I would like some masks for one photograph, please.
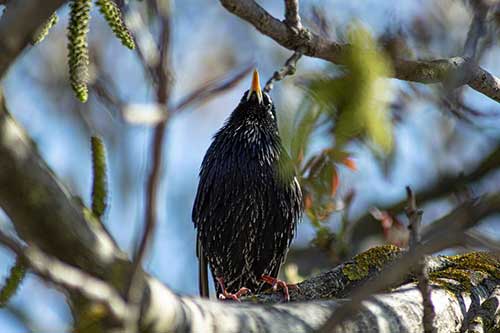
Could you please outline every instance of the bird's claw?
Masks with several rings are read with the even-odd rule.
[[[217,277],[216,279],[220,286],[222,290],[222,294],[221,292],[218,297],[221,300],[232,300],[237,302],[241,302],[239,299],[240,297],[245,295],[251,292],[250,288],[243,287],[239,289],[235,294],[231,293],[227,292],[227,291],[224,284],[224,279],[221,277]]]
[[[273,291],[277,291],[278,287],[282,289],[284,297],[286,302],[290,301],[289,290],[290,289],[299,289],[298,285],[294,284],[288,284],[284,281],[277,278],[272,277],[268,275],[262,275],[261,278],[264,282],[271,285]]]
[[[230,293],[225,290],[220,294],[219,295],[219,299],[221,300],[225,300],[229,299],[237,302],[241,302],[239,298],[249,293],[250,293],[250,289],[249,289],[245,287],[241,287],[238,292],[234,293]]]

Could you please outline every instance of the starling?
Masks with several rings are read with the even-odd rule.
[[[199,184],[193,210],[192,217],[197,233],[197,253],[199,261],[200,296],[209,297],[207,263],[210,267],[217,295],[234,298],[248,291],[259,292],[266,282],[276,284],[279,269],[284,260],[302,213],[302,194],[291,159],[281,143],[278,130],[275,107],[269,95],[261,90],[258,73],[255,69],[250,90],[246,91],[241,100],[224,125],[215,135],[202,163]],[[284,285],[285,297],[287,297],[286,283]]]

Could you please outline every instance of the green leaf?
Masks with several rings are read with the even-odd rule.
[[[392,130],[392,125],[385,96],[390,89],[388,82],[384,77],[390,76],[391,70],[390,63],[386,56],[377,50],[375,42],[367,30],[358,25],[353,25],[348,32],[350,46],[341,56],[341,62],[344,66],[345,74],[334,78],[324,76],[311,82],[309,89],[310,93],[318,103],[325,105],[329,114],[335,121],[333,132],[336,142],[336,146],[340,148],[352,139],[362,135],[366,137],[385,153],[389,153],[393,147]]]
[[[310,142],[310,138],[316,126],[317,121],[321,113],[320,110],[320,106],[313,104],[310,98],[304,98],[299,107],[294,119],[294,130],[291,141],[291,157],[293,161],[301,161],[306,153]]]

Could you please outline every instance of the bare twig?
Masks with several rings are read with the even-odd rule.
[[[274,82],[279,81],[285,78],[286,76],[294,74],[296,70],[296,66],[298,61],[302,55],[302,51],[295,51],[290,58],[288,58],[283,67],[279,71],[275,71],[273,75],[266,83],[264,89],[265,92],[270,92],[273,88]]]
[[[432,333],[436,331],[434,324],[435,314],[435,310],[431,298],[432,291],[429,282],[429,277],[428,270],[427,259],[424,255],[418,262],[417,269],[414,271],[417,277],[419,290],[422,296],[423,310],[423,318],[422,320],[425,333]],[[417,208],[416,198],[409,186],[406,186],[408,205],[405,211],[409,221],[410,239],[410,251],[414,251],[417,246],[421,243],[421,222],[423,211]]]
[[[219,0],[227,10],[253,25],[257,30],[271,38],[284,47],[294,51],[303,48],[305,55],[323,59],[336,64],[342,64],[342,56],[350,45],[341,44],[310,32],[306,34],[297,34],[284,23],[274,17],[254,1],[250,0]],[[403,80],[424,83],[441,83],[453,78],[465,76],[459,84],[467,84],[472,88],[500,103],[500,79],[496,77],[477,65],[460,57],[453,58],[427,61],[395,59],[393,63],[394,70],[393,77]]]
[[[141,271],[142,263],[151,244],[156,229],[157,219],[157,198],[163,154],[163,145],[166,129],[168,117],[165,117],[154,129],[152,145],[152,152],[150,173],[147,179],[146,188],[146,199],[144,225],[142,236],[133,261],[133,266],[131,278],[128,288],[127,295],[127,300],[133,305],[134,309],[133,313],[129,315],[126,327],[128,332],[133,332],[139,323],[140,311],[140,306],[143,295],[143,275]],[[170,90],[170,84],[171,74],[169,66],[170,30],[170,3],[151,0],[150,4],[153,8],[155,12],[159,13],[160,23],[160,40],[159,61],[154,68],[149,71],[154,74],[156,86],[156,93],[157,103],[167,109]]]
[[[410,250],[419,244],[421,239],[421,222],[423,211],[418,209],[416,205],[416,200],[415,196],[413,192],[409,186],[406,187],[407,194],[408,200],[407,198],[408,205],[405,211],[408,218],[409,222],[408,228],[410,232],[410,237],[409,244]]]
[[[241,80],[247,75],[254,66],[252,64],[235,73],[226,73],[210,81],[202,83],[200,87],[191,92],[185,96],[178,102],[176,106],[172,107],[167,111],[162,105],[156,104],[147,104],[144,106],[131,104],[124,108],[122,114],[124,120],[130,123],[146,125],[155,125],[165,120],[169,115],[172,116],[182,111],[189,106],[204,103],[235,86]]]
[[[417,193],[421,204],[460,193],[471,184],[477,182],[496,170],[500,167],[500,145],[496,147],[478,162],[478,164],[466,169],[463,173],[455,174],[445,174],[435,183],[431,186],[422,190]],[[355,241],[367,234],[378,232],[373,228],[377,225],[372,222],[371,214],[368,213],[355,221],[354,224],[355,228],[354,233]],[[396,215],[403,211],[407,203],[405,199],[390,205],[385,204],[377,207],[379,210],[384,211],[392,215]]]
[[[295,74],[297,63],[305,51],[305,47],[297,47],[295,51],[290,58],[288,58],[283,67],[279,70],[274,72],[273,76],[266,82],[264,89],[265,92],[270,92],[273,88],[274,82],[284,79],[286,76]],[[285,18],[284,23],[292,30],[294,34],[306,36],[309,39],[310,33],[303,28],[299,12],[299,0],[285,0]]]
[[[483,0],[479,0],[475,1],[470,1],[471,5],[474,11],[474,15],[469,29],[464,47],[463,56],[473,59],[476,59],[477,46],[480,38],[485,34],[486,30],[486,24],[485,20],[489,9],[489,5]]]
[[[300,16],[299,13],[299,0],[285,0],[285,24],[286,24],[296,33],[298,33],[303,29]]]
[[[140,266],[144,257],[155,229],[157,217],[156,198],[159,180],[160,170],[162,159],[163,144],[168,117],[166,118],[156,126],[154,130],[152,145],[152,151],[151,168],[147,183],[146,190],[145,228],[134,259],[135,264]],[[169,60],[170,28],[170,15],[161,15],[161,19],[160,50],[160,60],[154,70],[158,79],[156,92],[157,103],[167,108],[170,88],[170,70],[168,67]]]
[[[221,93],[233,87],[241,80],[252,70],[254,66],[253,64],[249,64],[241,70],[234,74],[225,74],[222,76],[208,82],[207,82],[183,98],[175,107],[172,112],[179,112],[188,106],[197,103],[201,103],[206,102]]]
[[[496,240],[490,238],[475,230],[470,230],[465,233],[465,245],[468,246],[478,248],[483,248],[490,252],[494,254],[500,254],[500,242]]]

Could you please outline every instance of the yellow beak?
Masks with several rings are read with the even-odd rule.
[[[259,103],[262,103],[263,101],[263,96],[262,91],[260,85],[259,74],[257,70],[258,69],[254,69],[251,86],[248,94],[247,99],[248,100],[252,94],[252,93],[256,93]]]

